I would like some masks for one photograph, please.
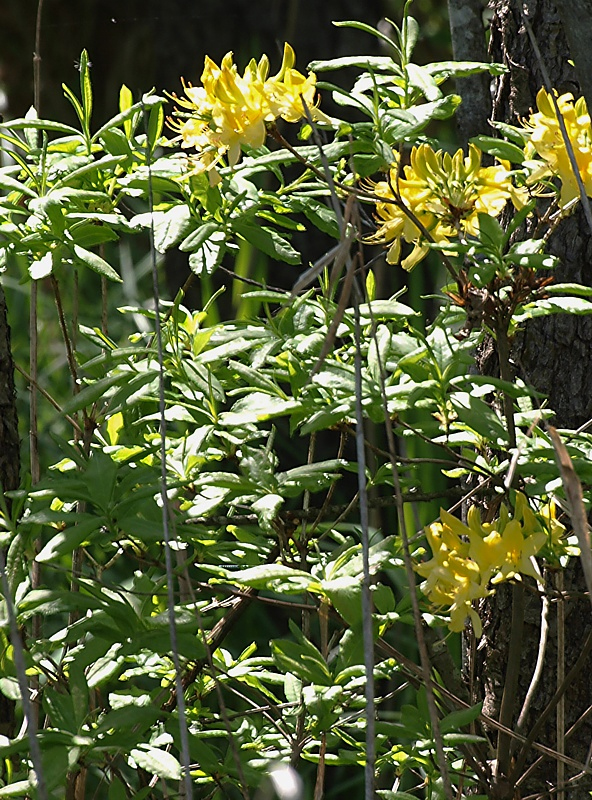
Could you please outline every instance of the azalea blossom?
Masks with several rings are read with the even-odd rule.
[[[376,233],[365,241],[390,245],[387,257],[388,263],[400,263],[402,241],[414,245],[412,252],[401,261],[401,266],[408,271],[423,259],[429,250],[429,241],[420,227],[424,227],[434,242],[445,243],[455,238],[479,234],[479,213],[497,217],[510,199],[517,209],[522,207],[528,199],[524,192],[513,185],[511,172],[502,164],[486,167],[481,167],[482,153],[475,145],[470,144],[467,157],[460,148],[454,155],[440,151],[435,152],[427,143],[411,149],[410,165],[404,167],[401,173],[398,153],[394,153],[394,166],[389,173],[389,180],[375,183],[374,191],[378,198],[375,215],[378,225]],[[415,218],[421,226],[416,225]]]
[[[469,511],[466,525],[445,510],[441,510],[440,520],[426,528],[426,537],[432,552],[432,558],[416,566],[416,571],[425,579],[420,588],[434,606],[443,610],[449,617],[449,628],[456,633],[463,629],[467,619],[471,620],[475,633],[479,638],[482,629],[481,622],[473,601],[484,598],[493,593],[493,585],[512,578],[520,579],[523,574],[540,581],[540,572],[535,557],[550,538],[544,526],[531,509],[525,496],[517,493],[513,519],[503,504],[499,516],[493,522],[483,523],[478,508],[472,507]]]
[[[238,162],[243,145],[255,148],[263,146],[268,125],[281,118],[289,122],[296,122],[310,114],[314,120],[328,122],[328,118],[315,106],[316,78],[313,72],[306,77],[294,69],[295,55],[290,45],[285,44],[281,68],[275,76],[269,77],[269,60],[265,55],[257,62],[252,59],[241,76],[234,62],[232,52],[227,53],[219,66],[206,55],[200,86],[195,87],[190,84],[183,84],[185,97],[173,96],[178,106],[176,119],[169,121],[172,128],[180,134],[182,147],[197,149],[202,169],[212,170],[224,156],[232,167]]]
[[[546,165],[550,174],[558,176],[561,182],[560,204],[563,209],[580,196],[579,188],[559,122],[551,94],[542,87],[536,96],[538,111],[530,116],[524,123],[530,134],[526,152],[540,157]],[[582,181],[587,195],[592,197],[592,144],[591,121],[584,97],[575,101],[571,92],[556,97],[557,105],[564,122]]]

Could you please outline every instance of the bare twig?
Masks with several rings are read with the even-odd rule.
[[[543,671],[544,661],[548,638],[549,626],[548,619],[550,606],[549,599],[546,593],[541,593],[541,620],[540,627],[539,644],[536,663],[528,690],[516,724],[516,731],[521,732],[524,730],[528,713],[538,687]]]
[[[590,545],[589,530],[581,483],[573,465],[572,460],[557,430],[552,425],[546,425],[556,456],[567,501],[569,505],[569,513],[573,528],[577,536],[580,549],[580,556],[587,589],[592,605],[592,550]]]
[[[146,158],[148,170],[149,207],[151,216],[150,233],[150,246],[153,288],[153,296],[155,308],[155,332],[159,369],[160,460],[160,493],[162,508],[162,518],[166,575],[167,581],[167,603],[171,653],[175,671],[175,677],[181,746],[181,757],[183,768],[183,786],[186,800],[193,800],[193,789],[190,771],[190,754],[188,728],[175,616],[174,573],[172,559],[172,537],[169,523],[170,515],[167,486],[166,412],[165,389],[164,351],[160,314],[160,293],[154,240],[153,199],[151,153],[149,144],[146,148]]]

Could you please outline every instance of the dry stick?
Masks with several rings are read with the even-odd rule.
[[[78,383],[78,377],[76,361],[70,335],[67,326],[58,282],[53,272],[51,275],[51,282],[54,294],[60,327],[66,350],[66,356],[72,380],[73,388],[73,393],[76,394],[81,390]]]
[[[31,375],[30,389],[29,435],[31,482],[34,487],[40,480],[39,446],[38,439],[38,396],[36,388],[38,380],[38,284],[34,279],[31,284],[30,298],[29,325],[30,354],[29,359],[29,371]],[[38,783],[42,784],[42,790],[37,790],[40,800],[47,796],[42,771],[42,766],[38,743],[36,738],[40,707],[39,678],[36,674],[31,681],[31,686],[35,691],[35,699],[32,704],[32,713],[29,721],[30,731],[29,736],[35,738],[35,748],[38,753],[37,763],[33,760]],[[33,60],[34,105],[37,115],[40,116],[41,78],[41,57],[40,53],[41,37],[41,23],[43,7],[43,0],[38,0],[35,34],[35,48]],[[31,569],[31,590],[38,589],[41,584],[41,564],[34,558]],[[41,616],[37,614],[32,617],[31,631],[33,640],[38,642],[42,636]],[[34,543],[34,552],[38,555],[41,545],[39,537]],[[27,685],[26,676],[22,682],[19,675],[19,684],[23,687]],[[23,708],[27,698],[23,695]],[[7,606],[11,602],[6,595]],[[16,648],[16,641],[12,644]],[[33,745],[31,751],[33,756]]]
[[[350,512],[357,501],[357,494],[354,503],[350,502],[344,505],[331,505],[324,507],[312,507],[307,510],[299,509],[284,512],[279,515],[281,520],[292,521],[299,520],[303,517],[307,519],[313,519],[322,511],[328,515],[339,514],[341,522]],[[186,520],[184,524],[196,524],[200,525],[207,524],[219,525],[234,524],[257,524],[258,518],[255,513],[251,514],[246,513],[231,515],[217,515],[197,517]],[[429,502],[444,497],[454,498],[461,496],[461,492],[456,486],[432,492],[409,492],[403,494],[404,502]],[[378,508],[396,505],[396,499],[389,497],[380,497],[369,500],[369,507]],[[483,484],[461,499],[467,499],[478,491],[485,484]]]
[[[230,723],[224,698],[218,675],[222,671],[215,666],[213,660],[213,653],[217,647],[213,647],[208,640],[203,624],[203,618],[190,582],[189,587],[201,638],[206,652],[206,661],[210,669],[220,709],[220,713],[229,738],[229,744],[236,767],[242,795],[245,800],[250,800],[250,796],[244,773]],[[286,735],[269,714],[275,727],[279,729],[282,735]],[[245,699],[243,695],[232,687],[229,687],[231,691]],[[244,604],[245,608],[250,603]]]
[[[175,612],[174,576],[172,560],[171,534],[169,526],[169,505],[167,489],[167,470],[165,382],[164,363],[164,354],[160,315],[160,295],[154,238],[152,167],[150,146],[147,142],[146,157],[148,172],[149,204],[150,210],[150,246],[154,302],[155,306],[155,331],[159,371],[160,458],[161,464],[160,489],[162,508],[162,519],[164,539],[165,565],[167,584],[167,607],[172,659],[174,664],[181,746],[181,759],[183,767],[183,782],[186,800],[192,800],[193,794],[190,770],[190,755],[188,729],[177,636]]]
[[[23,642],[18,627],[13,599],[6,572],[6,564],[4,548],[0,548],[0,566],[2,593],[4,597],[9,624],[10,634],[17,677],[22,702],[23,712],[27,725],[27,731],[30,747],[30,755],[37,782],[37,794],[38,800],[48,800],[48,794],[43,773],[41,752],[36,729],[36,723],[34,711],[30,697],[26,673]]]
[[[560,754],[555,750],[535,741],[531,733],[528,738],[502,725],[495,719],[482,713],[476,718],[484,725],[496,731],[501,731],[522,744],[527,753],[531,748],[547,757],[554,759],[561,759],[568,766],[581,771],[584,775],[592,775],[592,768],[565,755]],[[419,686],[423,681],[423,672],[422,668],[383,639],[379,639],[377,645],[382,651],[394,658],[413,684]],[[470,704],[462,700],[442,686],[438,684],[437,689],[440,696],[448,701],[449,706],[455,709],[471,709]],[[567,677],[567,681],[571,681],[583,663],[583,659],[579,658],[577,671],[573,667]],[[592,634],[587,641],[585,647],[589,648],[592,644]],[[545,715],[549,709],[545,709]],[[565,691],[565,686],[561,689]]]
[[[34,385],[37,390],[72,426],[79,436],[82,436],[83,432],[77,421],[73,417],[68,414],[64,414],[62,408],[56,400],[38,383],[33,381],[32,377],[21,367],[17,364],[15,364],[15,369],[24,377],[26,381],[32,385]]]
[[[365,691],[366,705],[366,751],[365,774],[365,800],[374,800],[375,738],[374,685],[374,653],[372,607],[370,584],[369,543],[369,524],[364,433],[364,423],[362,403],[361,334],[360,329],[359,290],[356,282],[354,286],[355,386],[356,434],[357,469],[360,512],[360,522],[362,533],[363,578],[362,583],[362,608],[363,630],[364,662],[366,677]],[[353,258],[348,265],[348,274],[353,273]]]
[[[319,754],[319,762],[317,771],[317,775],[314,792],[314,800],[322,800],[324,793],[325,766],[326,746],[326,734],[324,731],[321,735],[320,749]]]
[[[560,599],[557,604],[557,666],[556,685],[559,690],[565,679],[565,603]],[[556,747],[559,753],[565,754],[565,698],[562,693],[557,706],[556,725]],[[558,791],[557,796],[558,800],[564,800],[565,765],[563,761],[557,761],[557,783]],[[564,588],[564,572],[560,569],[556,575],[556,588],[561,593]]]
[[[338,310],[345,304],[353,288],[354,305],[355,379],[356,442],[358,486],[360,510],[360,523],[362,534],[362,554],[363,568],[362,593],[362,615],[365,675],[366,754],[364,795],[366,800],[374,800],[375,770],[374,650],[373,633],[372,602],[370,584],[369,546],[369,522],[365,462],[365,444],[362,399],[361,343],[359,302],[360,294],[355,279],[354,260],[350,255],[347,227],[352,208],[353,198],[349,195],[346,207],[346,217],[342,215],[334,181],[315,125],[304,98],[301,96],[302,105],[319,151],[323,171],[322,176],[329,187],[332,205],[339,225],[341,242],[345,257],[346,273]],[[320,358],[314,370],[322,363]]]
[[[589,529],[586,512],[583,500],[583,495],[581,483],[574,468],[572,460],[556,429],[550,425],[546,425],[555,452],[566,497],[569,507],[569,513],[573,528],[577,536],[580,549],[580,555],[586,586],[591,604],[592,602],[592,552],[589,537]]]
[[[301,754],[304,738],[307,710],[303,701],[302,690],[300,696],[301,707],[297,718],[295,736],[293,742],[291,756],[291,766],[295,767]],[[303,515],[301,523],[299,543],[297,543],[303,567],[305,567],[307,546],[307,517]],[[318,765],[315,789],[315,800],[318,792],[322,795],[324,784],[324,764],[325,756],[324,751]],[[311,608],[307,606],[301,611],[302,629],[304,636],[310,638],[310,624]],[[313,462],[316,442],[316,431],[310,435],[307,457],[307,461],[309,465]],[[303,511],[308,512],[310,505],[310,491],[306,489],[303,499]]]
[[[101,276],[101,289],[102,309],[101,328],[102,332],[106,337],[108,334],[108,283],[105,276]]]
[[[435,698],[429,653],[423,631],[423,624],[415,587],[415,577],[409,547],[409,540],[404,512],[404,504],[397,464],[398,456],[393,430],[390,419],[386,394],[386,377],[378,345],[375,340],[380,377],[381,395],[390,462],[394,485],[400,534],[402,539],[404,565],[409,588],[411,603],[421,665],[420,670],[426,690],[426,697],[436,752],[437,762],[441,773],[445,794],[448,800],[453,800],[454,795],[450,778],[447,768],[446,759]],[[376,337],[374,324],[372,336]]]
[[[301,163],[318,177],[341,191],[347,196],[354,196],[359,199],[374,202],[391,203],[397,206],[409,219],[428,242],[436,244],[435,240],[429,231],[405,203],[392,186],[393,198],[379,196],[372,192],[361,190],[334,180],[328,181],[322,171],[308,161],[281,135],[277,129],[272,129],[271,134],[274,139],[288,150]],[[459,277],[450,260],[443,251],[439,250],[438,253],[441,261],[452,278],[458,283]],[[324,152],[321,147],[321,153],[324,158]],[[389,186],[391,183],[389,178]]]
[[[519,737],[523,744],[514,762],[514,768],[509,778],[512,785],[517,781],[521,774],[530,748],[535,746],[534,741],[535,737],[557,705],[558,701],[583,667],[592,649],[592,632],[590,632],[583,645],[578,658],[566,676],[561,687],[555,693],[531,729],[526,739]],[[575,761],[556,751],[552,751],[555,758],[561,758],[566,764]],[[540,746],[534,748],[541,750]],[[588,771],[592,774],[592,770]]]
[[[537,655],[537,659],[529,687],[521,710],[516,725],[516,730],[521,733],[524,729],[527,716],[543,672],[544,661],[548,639],[549,625],[548,620],[550,607],[549,598],[545,592],[541,598],[541,619],[539,645]]]

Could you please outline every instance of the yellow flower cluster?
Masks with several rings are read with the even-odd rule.
[[[490,585],[526,574],[538,580],[541,574],[534,558],[550,537],[529,506],[524,495],[517,494],[514,517],[510,518],[507,509],[503,505],[499,518],[492,523],[482,523],[479,510],[473,506],[468,513],[468,526],[446,511],[441,511],[440,522],[433,523],[426,530],[427,539],[432,551],[432,559],[417,566],[416,571],[425,579],[420,588],[434,606],[446,608],[450,616],[449,628],[460,633],[469,617],[477,637],[482,633],[481,619],[472,605],[474,600],[486,597],[492,592]],[[565,530],[553,517],[554,528]]]
[[[529,144],[526,149],[526,154],[537,154],[545,163],[550,174],[558,176],[562,182],[560,204],[563,209],[574,200],[579,198],[579,190],[551,95],[542,87],[537,95],[538,112],[533,114],[524,123],[526,128],[530,130]],[[571,92],[557,97],[557,104],[568,134],[587,196],[592,196],[592,140],[591,121],[584,98],[575,101]]]
[[[501,164],[488,167],[481,167],[482,152],[471,143],[467,157],[460,149],[453,155],[439,151],[435,152],[427,143],[412,149],[409,165],[400,173],[398,154],[395,153],[395,165],[390,171],[389,180],[374,184],[374,192],[380,199],[376,205],[376,217],[379,227],[374,235],[367,238],[367,242],[391,244],[386,258],[389,263],[400,262],[402,240],[415,246],[412,251],[401,263],[402,268],[410,270],[425,257],[429,250],[428,242],[422,232],[401,206],[405,206],[429,233],[435,242],[444,243],[467,234],[478,235],[478,215],[484,213],[497,218],[509,199],[520,209],[527,200],[525,193],[513,186],[511,173]]]
[[[265,55],[257,62],[252,59],[241,76],[238,71],[231,52],[225,55],[220,66],[206,56],[200,86],[184,85],[185,98],[174,97],[181,110],[177,112],[179,119],[171,123],[173,128],[179,132],[183,147],[197,149],[202,168],[211,169],[226,155],[231,166],[236,164],[240,156],[242,146],[259,147],[265,142],[266,124],[281,118],[289,122],[295,122],[306,116],[303,103],[307,107],[314,120],[329,121],[315,105],[316,78],[313,72],[306,77],[294,69],[295,55],[290,45],[285,44],[282,64],[278,75],[269,77],[269,60]]]

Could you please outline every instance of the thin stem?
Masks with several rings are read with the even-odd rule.
[[[154,207],[150,150],[146,148],[146,158],[148,169],[149,205],[151,217],[150,234],[150,247],[155,315],[155,333],[159,371],[158,392],[160,427],[160,496],[161,500],[167,594],[168,625],[171,644],[171,653],[174,666],[183,771],[183,783],[186,800],[193,800],[193,789],[190,771],[190,754],[188,729],[175,617],[174,573],[172,560],[171,533],[169,522],[170,512],[167,488],[167,459],[166,436],[167,429],[166,418],[164,352],[160,313],[160,294],[154,238],[154,220],[152,215]]]
[[[35,50],[33,58],[34,86],[34,106],[38,116],[40,116],[41,77],[40,75],[41,59],[41,24],[43,8],[43,0],[38,0],[35,34]]]
[[[32,377],[22,367],[15,363],[15,368],[25,379],[30,384],[34,384],[38,392],[59,412],[63,414],[62,408],[56,400],[38,383],[33,381]],[[83,431],[76,420],[71,416],[65,413],[64,417],[73,427],[79,436],[82,436]]]
[[[556,605],[557,613],[557,666],[556,685],[559,690],[565,679],[565,603],[560,600]],[[565,754],[565,695],[561,694],[557,705],[556,720],[556,746],[559,753]],[[558,789],[557,800],[564,800],[565,796],[564,786],[565,782],[565,764],[560,759],[557,763],[557,785]],[[563,592],[564,586],[564,573],[561,568],[556,574],[555,579],[557,592]]]
[[[530,748],[535,747],[534,742],[535,738],[563,695],[584,666],[592,649],[592,631],[587,637],[576,661],[567,674],[562,684],[557,690],[543,711],[538,717],[522,746],[514,763],[514,767],[509,779],[511,783],[515,782],[521,774]],[[559,757],[568,765],[572,760],[562,754],[555,754]],[[540,750],[540,745],[535,748]]]
[[[366,752],[365,775],[365,800],[374,800],[375,738],[374,685],[374,651],[371,590],[370,586],[369,541],[369,523],[365,451],[362,382],[360,316],[359,307],[359,290],[356,282],[354,286],[355,342],[356,443],[358,486],[360,505],[360,523],[362,534],[363,575],[362,586],[362,605],[364,662],[366,678],[365,690],[366,706]],[[348,266],[348,272],[352,271],[353,261]]]
[[[528,713],[542,676],[545,656],[547,647],[549,628],[549,621],[548,621],[550,606],[549,599],[546,593],[541,594],[541,617],[539,643],[537,658],[533,674],[516,726],[516,730],[520,732],[524,730]]]
[[[0,561],[1,583],[9,624],[11,642],[13,646],[13,655],[21,697],[23,712],[26,722],[30,748],[30,755],[37,782],[37,794],[38,800],[48,800],[48,794],[43,773],[41,752],[37,732],[36,714],[30,699],[30,690],[28,685],[22,638],[18,627],[14,605],[6,571],[5,549],[0,548]]]
[[[68,329],[66,321],[58,282],[53,272],[51,276],[51,281],[54,294],[60,327],[64,341],[66,350],[66,355],[73,384],[73,393],[77,394],[80,390],[78,382],[77,366],[71,339]]]
[[[416,591],[415,574],[411,557],[403,497],[398,469],[398,454],[392,425],[389,416],[386,392],[386,379],[384,365],[380,356],[380,349],[377,344],[376,350],[380,376],[381,395],[390,464],[395,492],[399,529],[402,545],[403,558],[411,603],[415,630],[420,658],[420,671],[426,691],[426,697],[434,741],[438,766],[441,774],[445,796],[449,800],[453,800],[454,794],[447,765],[435,696],[430,657],[423,630],[423,622]],[[376,336],[374,324],[372,335]]]

